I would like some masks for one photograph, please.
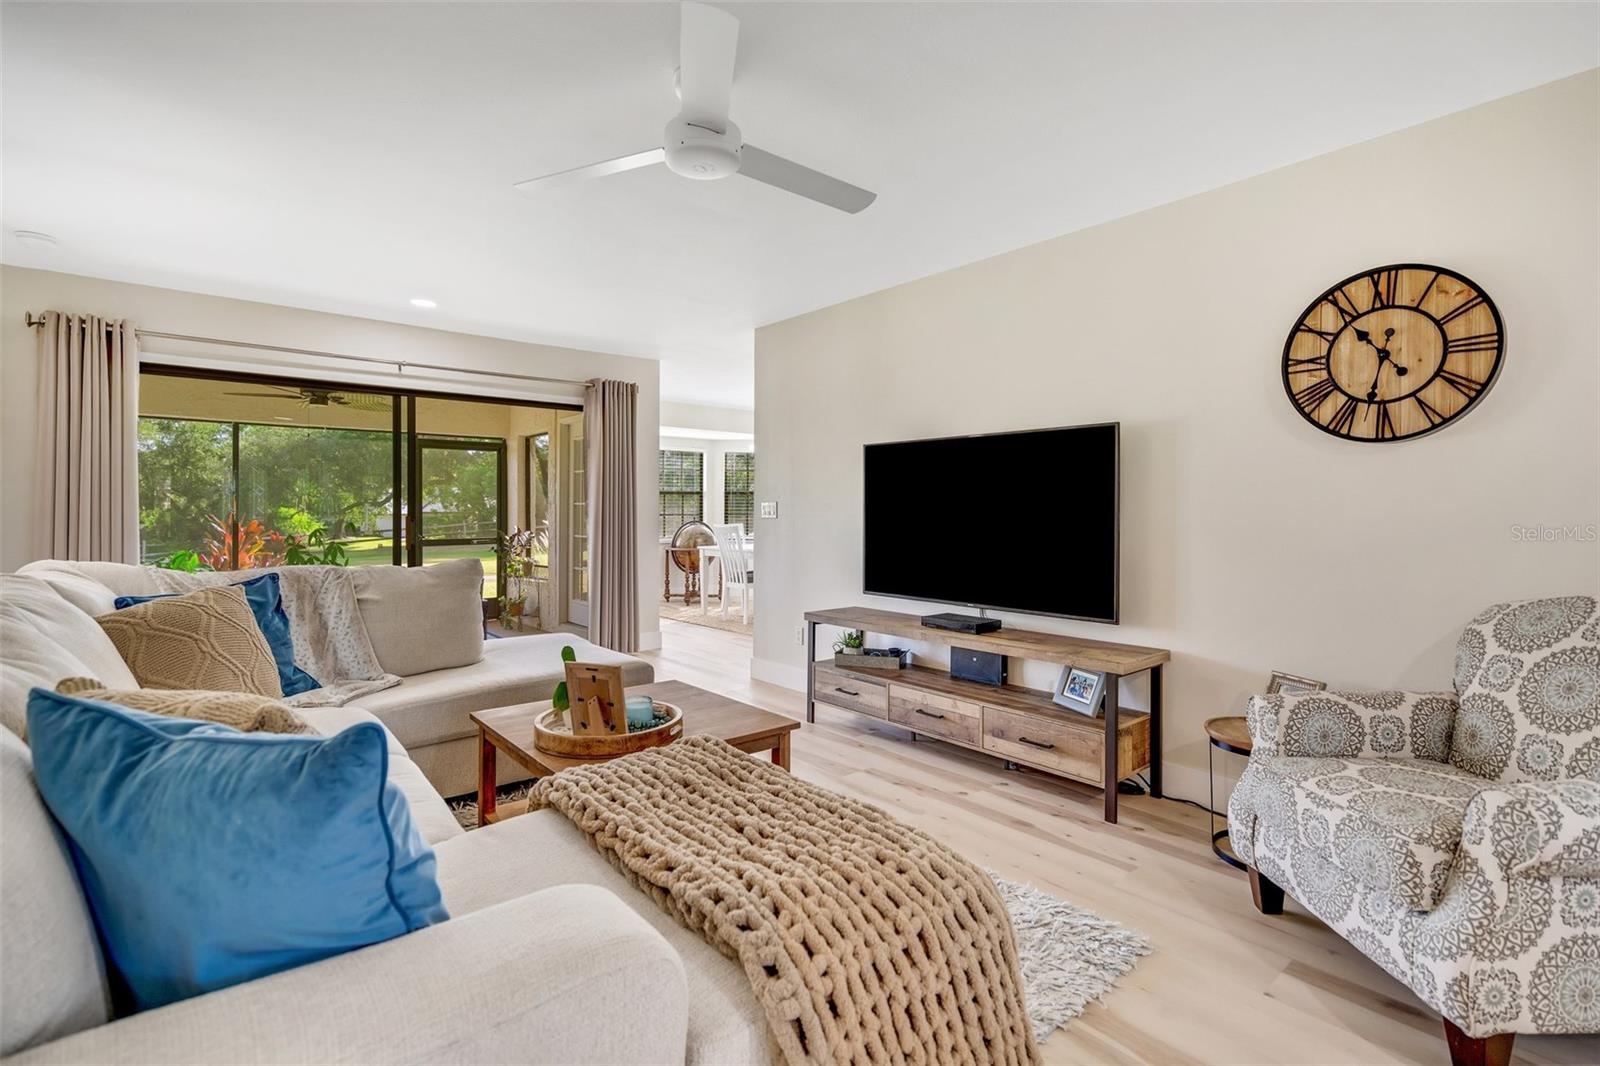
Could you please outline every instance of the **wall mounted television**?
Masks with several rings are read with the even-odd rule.
[[[866,594],[1117,624],[1118,620],[1119,512],[1119,422],[1083,426],[872,444],[864,447],[864,590]]]

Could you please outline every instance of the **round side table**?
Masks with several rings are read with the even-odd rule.
[[[1219,831],[1216,827],[1214,784],[1214,749],[1249,756],[1254,746],[1244,716],[1225,716],[1210,719],[1203,724],[1210,740],[1208,752],[1208,813],[1210,820],[1212,850],[1223,861],[1243,871],[1247,866],[1233,854],[1228,840],[1229,830],[1226,826]]]

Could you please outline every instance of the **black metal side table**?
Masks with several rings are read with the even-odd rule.
[[[1214,784],[1214,749],[1249,756],[1254,746],[1244,716],[1224,716],[1205,721],[1204,727],[1210,739],[1208,751],[1208,813],[1210,820],[1212,849],[1219,858],[1230,865],[1242,870],[1247,866],[1233,854],[1227,826],[1219,831],[1216,827]]]

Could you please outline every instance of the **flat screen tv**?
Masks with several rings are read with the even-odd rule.
[[[1118,423],[865,445],[864,591],[868,594],[1111,623],[1118,622]]]

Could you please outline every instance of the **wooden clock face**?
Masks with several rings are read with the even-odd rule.
[[[1352,277],[1329,289],[1311,304],[1293,328],[1284,347],[1283,376],[1286,391],[1299,413],[1322,430],[1346,439],[1375,442],[1407,439],[1438,429],[1464,414],[1487,393],[1500,368],[1504,349],[1503,323],[1494,304],[1474,283],[1453,271],[1426,265],[1404,264],[1381,267]]]

